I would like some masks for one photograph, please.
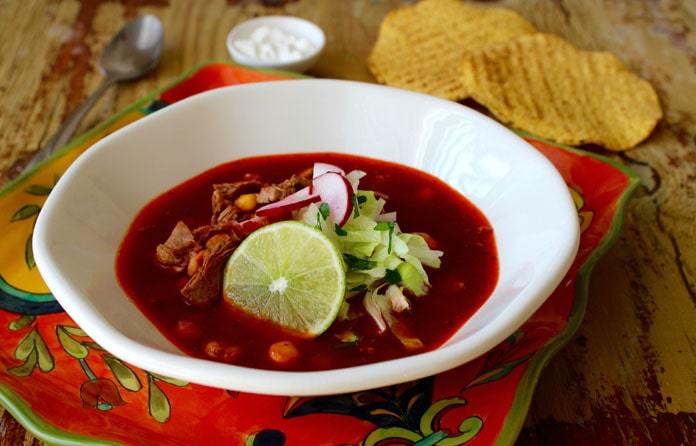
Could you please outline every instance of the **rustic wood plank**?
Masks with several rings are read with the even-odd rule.
[[[689,444],[696,441],[695,415],[696,409],[696,358],[694,351],[696,306],[696,230],[690,219],[696,209],[696,147],[695,134],[696,104],[688,99],[696,94],[696,36],[692,31],[696,26],[695,6],[686,2],[654,2],[565,1],[508,2],[542,29],[562,35],[581,48],[607,50],[617,54],[632,70],[654,83],[667,115],[651,138],[623,158],[646,176],[646,184],[629,206],[624,231],[617,245],[600,264],[593,275],[587,316],[574,343],[561,353],[543,374],[528,423],[530,428],[523,437],[523,444],[584,444],[598,441],[602,444]]]
[[[696,7],[693,1],[573,0],[505,0],[494,2],[518,10],[541,30],[562,35],[581,48],[610,50],[657,88],[667,116],[649,140],[621,158],[644,175],[645,185],[629,206],[622,238],[596,269],[591,286],[588,314],[577,338],[544,370],[520,444],[687,444],[696,442],[696,245],[696,135]],[[149,11],[162,19],[166,32],[166,47],[161,65],[151,77],[110,91],[83,123],[83,131],[193,65],[210,60],[228,60],[223,38],[236,22],[264,13],[288,13],[314,20],[328,33],[328,47],[312,75],[373,81],[364,63],[383,15],[399,1],[355,0],[351,1],[299,0],[275,8],[249,1],[124,0],[120,1],[84,0],[0,0],[0,176],[38,148],[65,117],[100,81],[96,67],[100,49],[129,17]],[[0,445],[35,444],[5,412],[0,419]]]
[[[0,446],[42,446],[44,443],[34,437],[29,433],[7,412],[4,409],[0,408]]]

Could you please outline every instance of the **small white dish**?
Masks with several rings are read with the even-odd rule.
[[[218,89],[183,100],[119,130],[99,141],[72,164],[52,191],[38,218],[33,240],[37,266],[50,289],[68,314],[97,342],[113,354],[143,369],[204,385],[264,394],[307,395],[341,393],[389,385],[443,372],[478,357],[505,339],[537,310],[563,278],[575,257],[579,236],[577,212],[562,177],[544,156],[504,126],[462,105],[413,92],[369,84],[331,80],[293,80],[244,85]],[[412,165],[439,177],[468,197],[486,216],[494,228],[499,257],[499,280],[491,296],[445,345],[426,353],[352,368],[310,372],[269,371],[224,364],[188,356],[168,341],[123,292],[115,276],[115,257],[123,237],[137,212],[152,199],[186,179],[222,163],[247,156],[322,151],[351,153]]]
[[[239,64],[252,67],[300,72],[304,72],[311,68],[317,61],[325,45],[326,39],[325,35],[319,26],[309,21],[300,18],[289,16],[264,16],[242,22],[233,28],[228,35],[226,41],[228,51],[235,62]],[[254,31],[263,26],[281,30],[285,33],[299,37],[303,37],[309,40],[313,47],[312,51],[298,59],[286,62],[276,61],[265,61],[250,57],[235,47],[234,42],[240,39],[248,39]]]

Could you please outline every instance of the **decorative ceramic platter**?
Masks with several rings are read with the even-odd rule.
[[[533,317],[514,334],[485,355],[449,372],[400,385],[349,394],[309,398],[268,396],[231,392],[187,383],[136,368],[109,354],[85,335],[55,301],[35,268],[30,237],[37,214],[55,182],[75,158],[99,139],[121,127],[174,102],[200,92],[224,86],[289,78],[287,73],[261,72],[224,64],[210,64],[191,71],[165,90],[154,92],[81,137],[33,171],[0,190],[0,333],[0,402],[33,434],[53,444],[194,445],[224,444],[229,445],[441,445],[511,445],[522,427],[540,371],[577,330],[585,311],[589,275],[594,264],[616,238],[621,224],[623,207],[640,180],[631,171],[609,159],[522,135],[557,167],[567,183],[576,204],[582,232],[579,253],[565,279]]]

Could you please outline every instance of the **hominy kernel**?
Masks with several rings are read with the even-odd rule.
[[[176,327],[177,333],[184,337],[189,338],[196,338],[201,336],[202,332],[199,326],[195,322],[185,319],[178,321]]]
[[[288,364],[296,360],[299,356],[299,352],[293,343],[289,341],[281,341],[273,344],[269,347],[269,357],[275,362],[283,365]]]
[[[205,346],[204,350],[206,354],[210,357],[215,359],[219,359],[223,356],[224,348],[220,342],[216,341],[209,341]]]
[[[257,194],[253,193],[245,194],[240,196],[236,199],[234,203],[236,207],[243,211],[250,211],[255,209],[257,204]]]

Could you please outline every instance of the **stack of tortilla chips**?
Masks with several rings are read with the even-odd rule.
[[[627,149],[635,146],[648,136],[662,116],[659,100],[655,91],[649,83],[630,72],[617,57],[605,52],[582,51],[558,36],[541,33],[517,13],[508,9],[471,5],[459,0],[423,0],[416,4],[392,11],[383,21],[377,41],[368,60],[370,69],[379,82],[455,100],[472,98],[489,109],[498,119],[520,129],[566,144],[594,143],[615,150]]]

